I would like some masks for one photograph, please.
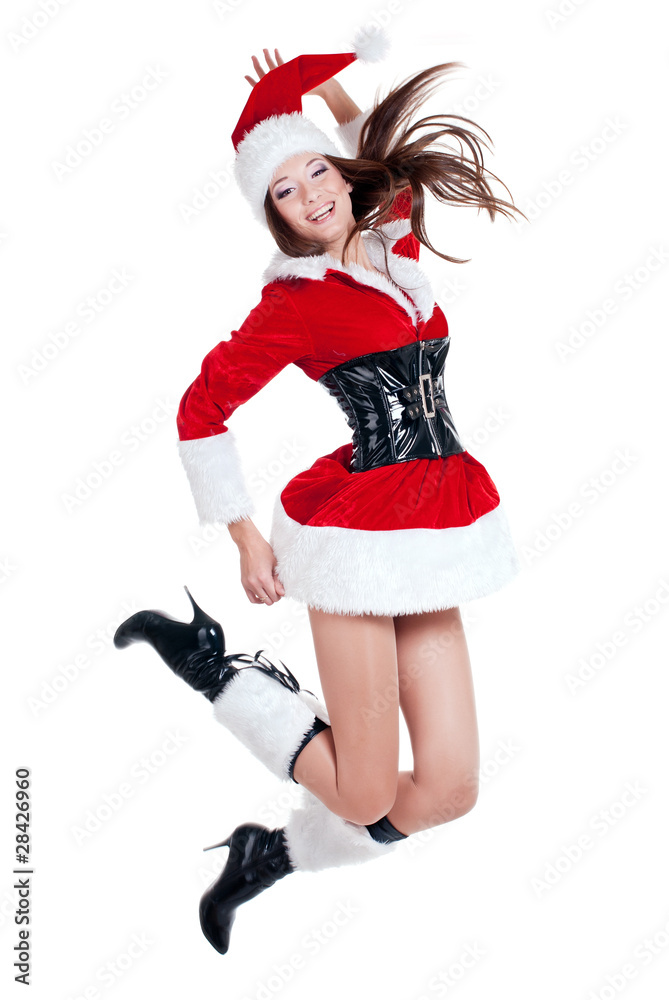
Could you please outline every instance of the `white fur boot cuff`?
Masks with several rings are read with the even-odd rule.
[[[290,780],[289,769],[291,759],[304,737],[312,729],[315,713],[328,722],[327,714],[314,695],[304,691],[296,693],[261,669],[253,667],[239,669],[237,676],[227,682],[223,690],[213,703],[215,719],[223,725],[258,759],[275,775],[282,780]]]
[[[302,806],[292,811],[284,827],[284,836],[291,861],[298,870],[317,871],[328,868],[362,863],[387,854],[396,848],[396,843],[383,844],[373,839],[366,827],[346,820],[329,810],[324,803],[306,789],[302,788]]]

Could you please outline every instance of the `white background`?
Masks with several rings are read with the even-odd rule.
[[[669,585],[666,515],[666,283],[669,237],[666,203],[667,34],[659,3],[400,0],[394,3],[134,2],[44,3],[10,1],[2,10],[2,206],[4,502],[2,526],[3,700],[2,838],[0,842],[0,974],[18,996],[24,988],[13,983],[14,769],[32,768],[32,994],[34,998],[272,997],[513,998],[659,998],[668,980],[666,623]],[[496,594],[462,608],[474,673],[481,734],[482,792],[469,815],[401,844],[393,855],[368,865],[288,878],[239,911],[228,956],[219,956],[203,939],[196,916],[199,896],[223,863],[226,851],[200,853],[244,820],[283,823],[295,789],[280,785],[212,719],[210,705],[170,673],[147,646],[117,652],[110,643],[115,626],[132,611],[149,606],[188,619],[184,583],[224,627],[230,651],[269,650],[316,691],[318,679],[305,610],[287,598],[270,608],[251,606],[239,583],[237,551],[225,530],[204,540],[176,448],[175,407],[208,351],[240,324],[260,298],[261,276],[274,247],[231,181],[232,132],[250,90],[251,55],[277,45],[285,61],[300,53],[348,51],[355,28],[377,16],[387,23],[394,49],[383,65],[348,67],[338,78],[361,108],[420,68],[457,59],[467,65],[430,100],[428,110],[467,114],[488,131],[495,146],[485,162],[506,184],[531,225],[430,203],[427,228],[437,249],[472,261],[456,266],[424,251],[420,257],[450,324],[449,401],[457,427],[498,486],[522,557],[521,576]],[[292,475],[349,438],[342,413],[295,368],[285,370],[232,418],[258,508],[257,524],[267,537],[274,495]],[[56,165],[106,116],[114,129],[59,178]],[[114,452],[121,460],[75,505],[69,496]],[[311,96],[303,109],[326,129],[335,125],[323,103]],[[114,110],[152,72],[150,90],[137,90],[131,113]],[[116,269],[128,284],[107,303],[105,292]],[[100,308],[92,323],[79,310],[90,295]]]

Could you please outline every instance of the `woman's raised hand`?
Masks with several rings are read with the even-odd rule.
[[[251,75],[245,75],[245,79],[254,87],[264,75],[274,69],[279,65],[283,65],[284,61],[281,57],[277,48],[274,49],[275,57],[276,62],[269,54],[269,49],[264,48],[263,51],[268,67],[268,71],[263,69],[258,59],[254,54],[252,57],[253,64],[258,76],[258,80],[254,79]]]
[[[252,57],[253,64],[258,76],[257,81],[252,75],[245,75],[245,78],[253,88],[266,73],[270,72],[278,66],[285,64],[277,48],[273,49],[275,54],[274,59],[269,55],[269,49],[264,48],[263,51],[268,68],[268,70],[263,69],[258,59],[254,54]],[[331,79],[322,84],[305,93],[305,96],[320,96],[325,99],[327,93],[333,88],[334,84]]]

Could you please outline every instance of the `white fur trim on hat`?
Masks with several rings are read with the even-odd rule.
[[[390,853],[397,847],[397,841],[385,844],[375,840],[364,826],[346,820],[328,809],[323,802],[302,786],[302,806],[292,811],[284,827],[284,835],[289,856],[296,869],[315,872],[328,868],[363,863]]]
[[[250,517],[255,513],[255,507],[246,487],[240,459],[233,434],[229,428],[221,433],[204,438],[178,441],[179,454],[188,478],[201,525],[220,523],[224,524]]]
[[[286,161],[296,155],[311,152],[323,155],[343,156],[342,152],[326,134],[299,111],[288,114],[270,116],[256,125],[251,131],[247,133],[239,144],[233,166],[234,176],[244,197],[249,201],[255,218],[266,226],[264,202],[268,187],[276,170]]]

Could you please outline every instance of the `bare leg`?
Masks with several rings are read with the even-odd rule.
[[[474,806],[478,794],[479,746],[473,683],[468,651],[459,607],[443,611],[395,617],[401,709],[408,727],[414,759],[413,772],[401,772],[398,779],[398,794],[387,818],[402,832],[409,833],[435,826],[463,815]]]
[[[396,640],[393,618],[386,616],[354,616],[330,614],[309,608],[309,614],[322,689],[332,726],[311,740],[298,757],[294,772],[295,779],[323,801],[330,810],[354,822],[369,825],[387,814],[396,797],[399,760],[399,697]],[[377,710],[381,703],[384,711]]]
[[[399,831],[408,834],[444,823],[469,811],[477,800],[479,753],[473,684],[467,647],[458,607],[444,611],[390,618],[337,616],[309,610],[321,682],[333,727],[312,739],[299,756],[293,776],[336,813],[356,822],[371,823],[385,814]],[[397,773],[398,699],[408,727],[414,756],[414,770]],[[386,788],[394,765],[395,800],[383,811],[384,793],[370,799],[370,790]],[[393,623],[392,640],[389,644],[387,623]],[[370,818],[360,820],[361,811]]]

